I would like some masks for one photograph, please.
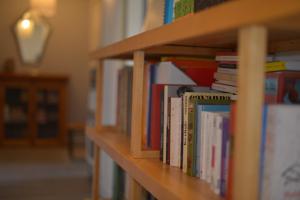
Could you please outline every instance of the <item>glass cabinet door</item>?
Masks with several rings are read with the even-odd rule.
[[[20,85],[5,85],[3,91],[3,99],[4,103],[3,110],[3,136],[4,141],[15,141],[16,143],[27,140],[25,141],[29,144],[31,135],[30,128],[30,115],[31,113],[29,100],[30,96],[30,92],[29,87],[24,86],[20,82]]]
[[[36,134],[37,139],[54,139],[59,137],[60,130],[59,113],[60,106],[59,102],[59,90],[55,89],[47,88],[39,88],[36,92],[36,103],[37,105],[36,112],[37,134],[37,136]]]

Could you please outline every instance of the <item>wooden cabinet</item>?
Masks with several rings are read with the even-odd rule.
[[[55,144],[62,144],[65,142],[66,124],[66,90],[68,78],[64,76],[44,76],[46,75],[35,76],[20,74],[0,74],[0,141],[1,145],[32,145]]]

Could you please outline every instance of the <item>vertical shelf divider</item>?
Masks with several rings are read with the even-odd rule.
[[[242,199],[247,200],[259,199],[259,180],[260,150],[262,126],[262,116],[264,97],[264,76],[265,72],[264,68],[266,59],[267,33],[266,27],[254,25],[242,28],[240,28],[238,36],[239,69],[238,72],[238,90],[239,92],[237,104],[237,115],[235,125],[234,158],[234,166],[233,199],[238,200]]]
[[[142,145],[143,123],[143,115],[146,113],[143,113],[144,91],[144,80],[144,76],[145,64],[144,66],[145,53],[142,51],[136,51],[133,55],[134,59],[133,76],[132,100],[132,108],[131,129],[131,145],[130,143],[131,152],[132,156],[137,158],[142,156],[141,154],[142,149]]]
[[[145,103],[145,99],[147,95],[145,95],[147,92],[144,86],[144,82],[146,77],[145,68],[145,51],[136,51],[133,53],[134,63],[133,73],[132,106],[132,112],[131,125],[132,129],[131,134],[131,153],[134,158],[159,158],[159,151],[148,150],[144,150],[142,146],[142,136],[146,129],[146,125],[144,121],[144,116],[147,115],[146,107]]]

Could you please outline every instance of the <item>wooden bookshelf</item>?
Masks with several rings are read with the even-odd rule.
[[[230,1],[194,14],[183,17],[170,24],[131,37],[91,52],[90,58],[99,60],[97,88],[97,131],[89,129],[88,134],[100,149],[108,153],[133,179],[131,187],[138,188],[140,184],[160,199],[201,199],[206,200],[221,199],[213,194],[209,186],[197,179],[187,176],[179,170],[162,164],[157,158],[148,158],[157,155],[157,152],[146,152],[142,150],[141,141],[143,126],[142,118],[145,114],[142,98],[146,91],[143,87],[145,59],[158,59],[163,56],[214,56],[216,51],[231,49],[237,49],[239,56],[238,84],[239,92],[237,104],[237,118],[235,130],[234,177],[233,200],[252,200],[259,199],[259,166],[261,127],[261,117],[264,93],[263,87],[264,79],[264,66],[266,53],[275,51],[300,50],[300,0],[294,0],[241,0],[239,1]],[[120,133],[113,132],[103,129],[101,122],[103,67],[103,59],[134,59],[132,110],[132,125],[131,140]],[[139,199],[135,192],[130,199]]]
[[[116,131],[108,131],[100,132],[95,129],[89,128],[87,130],[87,135],[103,150],[110,155],[112,159],[120,165],[130,176],[136,180],[145,188],[150,191],[153,195],[159,199],[168,199],[172,200],[181,199],[197,200],[202,199],[220,200],[222,199],[212,192],[210,186],[197,178],[185,175],[180,169],[163,165],[161,161],[157,158],[147,159],[137,159],[133,158],[130,152],[130,140],[124,133],[120,133]]]
[[[133,58],[133,51],[142,50],[150,57],[155,57],[165,55],[193,55],[209,54],[214,55],[215,49],[230,48],[236,48],[238,31],[242,27],[250,25],[262,25],[269,30],[269,40],[275,42],[281,42],[280,46],[273,44],[277,49],[289,44],[282,43],[282,41],[299,39],[300,31],[300,2],[297,0],[267,0],[263,1],[259,0],[233,1],[219,5],[179,19],[170,24],[142,33],[115,43],[90,53],[90,58],[95,59],[120,58],[120,59],[129,58]]]

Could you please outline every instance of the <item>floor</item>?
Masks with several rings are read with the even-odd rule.
[[[67,150],[62,148],[46,148],[36,149],[0,149],[0,200],[82,200],[87,199],[90,195],[90,181],[88,177],[87,166],[84,159],[78,160],[71,160],[68,155]]]

